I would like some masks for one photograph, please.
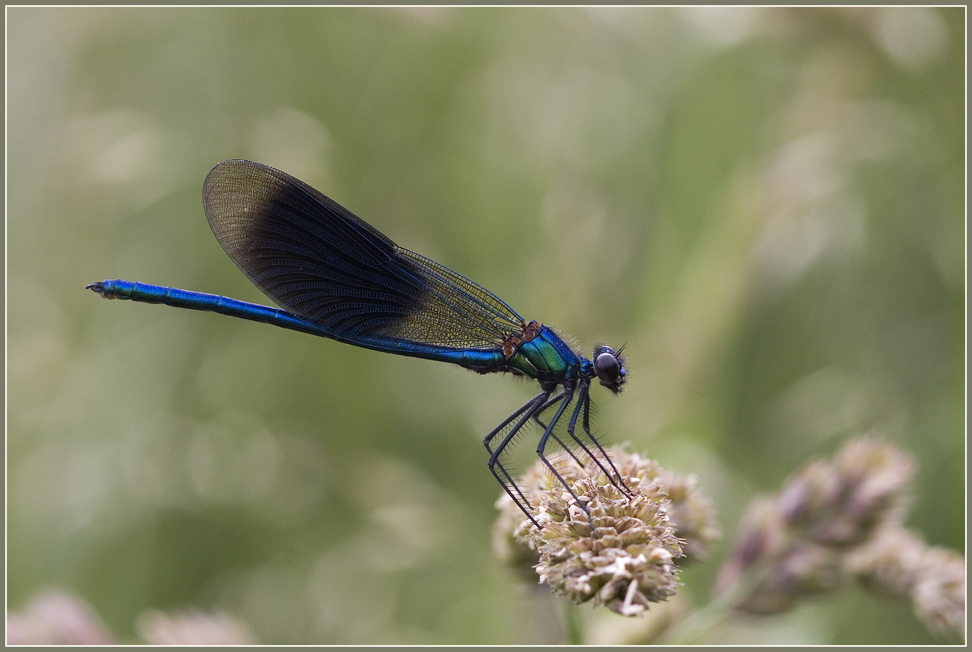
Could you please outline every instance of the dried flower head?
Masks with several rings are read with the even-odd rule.
[[[150,610],[141,614],[136,627],[149,645],[251,645],[255,643],[255,639],[243,621],[225,612],[206,613],[194,610],[172,613]]]
[[[623,615],[637,615],[647,608],[649,602],[664,600],[675,593],[677,570],[672,560],[681,554],[680,543],[663,509],[664,495],[656,485],[630,499],[612,485],[586,478],[571,484],[579,498],[586,502],[595,528],[592,532],[586,513],[576,505],[568,492],[558,489],[542,495],[537,518],[542,527],[537,542],[540,558],[537,570],[541,581],[578,604],[592,599]]]
[[[791,608],[798,599],[809,594],[835,589],[854,576],[865,586],[912,598],[916,614],[935,632],[964,630],[965,583],[964,560],[956,553],[926,546],[921,538],[908,532],[900,525],[909,499],[907,488],[916,468],[912,459],[893,446],[868,437],[851,440],[838,453],[833,462],[813,460],[790,478],[778,496],[755,498],[741,520],[736,541],[717,578],[716,587],[721,593],[736,592],[735,608],[754,613],[776,613]]]
[[[7,645],[110,645],[115,643],[114,637],[91,606],[80,597],[59,589],[45,589],[34,595],[21,612],[7,612]]]
[[[565,451],[549,457],[564,480],[586,506],[591,519],[541,462],[533,466],[519,482],[542,530],[535,529],[506,495],[496,504],[502,512],[493,533],[499,557],[522,572],[529,566],[553,590],[577,603],[593,600],[623,615],[640,615],[651,602],[662,601],[675,594],[677,571],[673,559],[683,556],[683,528],[670,517],[676,511],[687,525],[684,532],[695,538],[694,549],[700,557],[718,536],[711,504],[697,491],[694,478],[684,479],[661,469],[654,461],[613,448],[610,454],[632,496],[627,496],[610,481],[592,460],[582,465]],[[669,497],[669,485],[678,497],[678,511]]]
[[[616,448],[609,452],[620,474],[630,486],[627,479],[637,480],[637,486],[647,487],[650,483],[660,487],[668,501],[665,511],[676,534],[682,541],[682,555],[679,559],[679,565],[704,559],[713,544],[721,538],[721,533],[717,525],[714,506],[698,488],[696,475],[683,476],[664,469],[654,460]],[[596,466],[589,463],[583,467],[596,477]]]
[[[779,514],[786,526],[808,539],[827,546],[850,546],[858,544],[870,537],[877,528],[886,522],[899,520],[908,500],[907,488],[914,474],[914,461],[892,445],[868,437],[851,440],[838,453],[833,463],[816,460],[809,463],[787,482],[779,498]]]
[[[755,499],[741,521],[733,551],[720,571],[716,586],[722,592],[729,591],[748,571],[762,573],[761,581],[739,601],[738,609],[758,613],[773,613],[788,610],[800,596],[841,586],[845,578],[840,552],[865,542],[882,526],[899,521],[908,498],[907,488],[914,471],[914,462],[894,446],[867,436],[848,442],[838,453],[833,462],[812,460],[790,478],[778,496]]]
[[[721,539],[721,531],[718,527],[713,503],[699,490],[697,475],[682,476],[658,467],[659,473],[657,480],[667,495],[670,504],[667,510],[670,519],[675,528],[677,536],[684,541],[683,554],[687,562],[705,560],[713,544]],[[680,560],[679,565],[685,565]]]
[[[770,567],[764,580],[737,605],[737,609],[750,613],[765,614],[779,613],[792,608],[799,598],[836,589],[846,581],[841,564],[841,555],[830,548],[809,542],[796,543],[781,554],[777,562]]]
[[[846,560],[847,570],[867,588],[893,596],[911,599],[916,614],[931,631],[939,634],[954,633],[964,636],[965,624],[965,589],[966,579],[964,558],[956,552],[942,548],[928,546],[919,534],[893,524],[884,529],[869,542],[849,554]]]

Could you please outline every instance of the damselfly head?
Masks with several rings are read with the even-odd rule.
[[[616,393],[620,392],[625,381],[626,372],[623,359],[620,355],[621,351],[615,352],[612,348],[605,345],[600,345],[595,348],[593,355],[593,362],[594,370],[601,385]]]

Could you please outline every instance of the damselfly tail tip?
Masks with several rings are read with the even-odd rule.
[[[109,298],[105,293],[105,289],[104,282],[96,282],[85,285],[85,289],[91,290],[102,297]]]

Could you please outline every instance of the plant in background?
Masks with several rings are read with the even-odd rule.
[[[33,596],[21,611],[7,612],[7,645],[89,645],[106,646],[119,644],[118,638],[109,629],[90,605],[80,596],[58,589],[42,589]],[[253,645],[256,641],[248,626],[241,619],[222,611],[207,612],[192,609],[168,613],[155,610],[144,611],[138,617],[136,626],[141,642],[151,645]]]
[[[855,583],[875,593],[909,600],[917,617],[935,634],[965,637],[965,563],[958,552],[927,545],[920,535],[903,527],[915,462],[893,445],[868,437],[851,440],[831,460],[812,460],[791,476],[778,494],[754,497],[737,526],[737,535],[715,581],[715,600],[693,611],[684,604],[647,623],[631,642],[693,643],[701,640],[736,612],[772,616],[792,609],[803,599]],[[699,490],[695,476],[683,477],[661,468],[655,461],[618,449],[609,451],[630,495],[608,480],[595,462],[582,463],[565,451],[550,458],[565,482],[586,505],[591,519],[541,462],[530,469],[519,483],[542,529],[537,529],[507,495],[498,501],[500,516],[494,528],[494,544],[499,557],[516,572],[576,604],[591,603],[627,617],[643,616],[655,604],[677,595],[679,570],[689,562],[704,560],[719,536],[713,505]],[[7,642],[13,644],[111,644],[117,639],[85,601],[63,591],[49,590],[36,595],[21,612],[8,612]],[[142,639],[155,644],[244,644],[255,640],[244,622],[228,614],[191,611],[171,614],[153,611],[142,613],[136,627]],[[568,607],[568,634],[573,642],[585,642],[575,613]]]
[[[928,545],[920,535],[897,524],[890,524],[875,534],[870,540],[847,555],[845,565],[848,574],[868,589],[895,597],[909,599],[918,618],[935,634],[963,633],[965,622],[965,559],[953,550]]]
[[[738,525],[736,538],[715,582],[716,599],[665,629],[652,631],[651,638],[662,636],[665,642],[694,642],[735,612],[773,615],[793,608],[803,598],[837,589],[855,581],[866,589],[911,600],[916,615],[933,633],[964,635],[965,589],[964,559],[956,552],[930,546],[902,524],[910,498],[909,487],[915,468],[914,461],[892,445],[868,436],[849,441],[831,461],[813,459],[791,477],[777,495],[754,497]],[[565,453],[554,462],[566,482],[591,511],[594,528],[542,464],[532,467],[523,478],[524,491],[543,529],[534,528],[506,496],[496,504],[502,513],[493,532],[498,556],[524,576],[530,572],[554,592],[576,603],[592,601],[625,616],[641,616],[652,602],[661,602],[676,594],[679,565],[703,558],[719,535],[711,503],[699,491],[694,477],[685,478],[662,469],[653,461],[615,448],[610,453],[633,496],[629,501],[592,462],[584,466]]]

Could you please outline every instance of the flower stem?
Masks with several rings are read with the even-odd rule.
[[[557,602],[563,605],[561,621],[564,627],[566,642],[571,645],[584,645],[583,629],[583,625],[577,606],[565,600],[558,600]]]
[[[697,644],[702,637],[731,615],[735,608],[760,585],[770,571],[770,564],[758,564],[749,569],[740,576],[730,589],[717,596],[705,606],[694,611],[682,621],[675,624],[662,635],[659,644],[672,645]]]

